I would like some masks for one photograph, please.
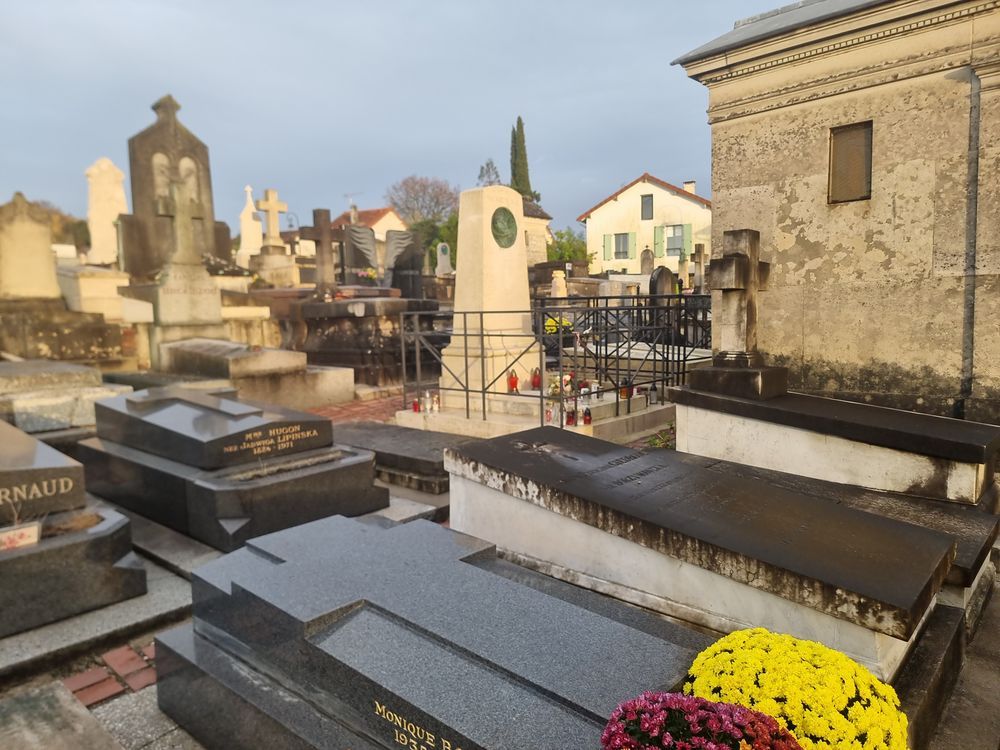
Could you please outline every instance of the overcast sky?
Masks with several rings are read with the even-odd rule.
[[[645,171],[676,184],[695,178],[699,193],[710,198],[710,132],[706,122],[707,92],[670,61],[733,27],[734,20],[779,6],[781,0],[600,0],[389,0],[362,2],[232,2],[216,0],[0,0],[0,203],[20,189],[30,200],[47,200],[78,216],[86,216],[86,167],[106,155],[128,174],[127,139],[155,121],[149,105],[169,91],[181,105],[180,120],[209,146],[217,218],[228,222],[236,235],[244,185],[275,188],[304,225],[310,223],[312,208],[346,209],[350,193],[361,208],[382,206],[387,186],[410,174],[439,177],[463,188],[475,187],[480,165],[492,157],[508,181],[510,128],[519,114],[524,118],[531,180],[556,228],[573,225],[578,215]]]

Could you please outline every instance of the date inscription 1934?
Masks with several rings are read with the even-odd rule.
[[[463,750],[460,746],[449,740],[434,734],[423,727],[407,719],[398,713],[393,711],[375,699],[374,704],[374,712],[376,716],[391,724],[395,742],[402,747],[412,750]]]

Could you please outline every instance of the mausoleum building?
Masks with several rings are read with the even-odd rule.
[[[761,297],[760,348],[771,363],[790,367],[791,389],[987,421],[1000,419],[1000,34],[1000,8],[994,3],[929,0],[813,0],[740,21],[731,32],[677,59],[690,76],[708,87],[713,144],[713,247],[720,248],[724,231],[748,228],[760,231],[762,259],[771,262],[769,292]]]

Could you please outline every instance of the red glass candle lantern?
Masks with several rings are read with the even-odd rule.
[[[511,369],[508,374],[507,381],[508,393],[515,394],[519,392],[518,387],[519,379],[515,371]]]
[[[538,390],[541,388],[542,378],[541,373],[539,368],[534,368],[532,372],[531,379],[531,386],[533,390]]]

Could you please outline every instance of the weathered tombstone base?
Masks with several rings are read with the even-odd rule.
[[[44,519],[43,534],[52,533],[33,546],[0,552],[0,638],[28,630],[144,594],[147,590],[145,569],[132,550],[130,521],[122,515],[108,508],[98,508],[92,503],[83,509],[53,514]]]
[[[466,445],[446,453],[446,466],[451,473],[451,523],[455,529],[487,539],[543,571],[723,633],[753,624],[819,641],[858,660],[886,680],[896,673],[923,627],[952,563],[955,541],[948,534],[857,510],[761,481],[710,470],[710,460],[667,451],[646,455],[552,428],[541,428],[511,436]]]
[[[1000,447],[1000,427],[789,392],[765,401],[696,390],[693,386],[668,389],[668,396],[677,408],[677,449],[684,452],[836,482],[966,504],[981,504],[995,511],[998,495],[995,475]]]
[[[88,486],[93,494],[225,552],[239,548],[250,538],[336,514],[357,516],[389,506],[388,490],[374,486],[374,455],[368,452],[337,445],[283,457],[269,458],[260,463],[205,471],[98,437],[80,442],[77,453],[86,468]]]

